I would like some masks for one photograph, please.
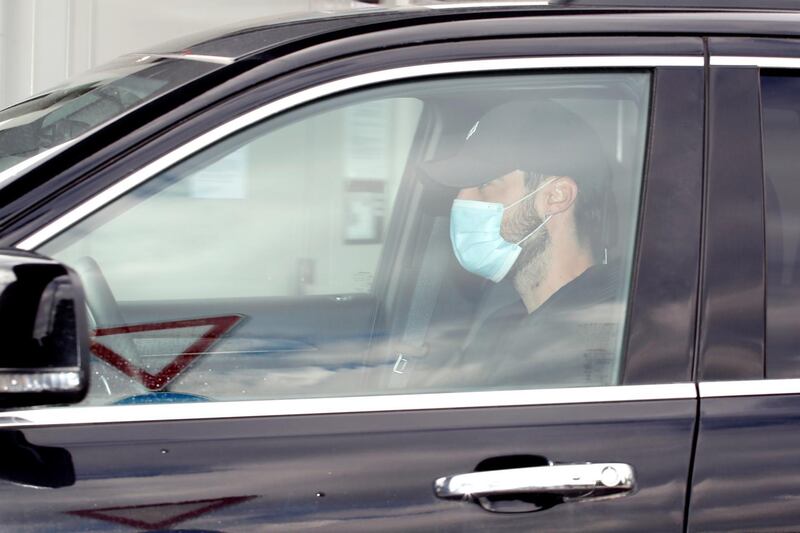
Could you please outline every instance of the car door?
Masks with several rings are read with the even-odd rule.
[[[4,456],[21,458],[0,483],[3,523],[14,530],[49,531],[158,529],[399,531],[546,530],[673,530],[682,528],[698,401],[692,377],[699,264],[703,161],[704,65],[702,40],[689,38],[527,39],[473,41],[353,54],[270,80],[181,125],[92,178],[112,185],[43,226],[32,226],[18,246],[63,260],[82,272],[94,321],[93,379],[85,405],[3,412]],[[591,129],[608,170],[606,181],[582,182],[583,197],[594,186],[597,216],[588,225],[601,245],[593,269],[617,268],[611,303],[587,321],[566,305],[562,317],[578,324],[554,343],[536,337],[524,357],[513,357],[502,336],[472,360],[464,355],[509,305],[521,305],[510,283],[493,284],[465,272],[452,254],[449,213],[458,190],[444,186],[425,172],[427,163],[452,158],[478,129],[484,115],[506,101],[548,102]],[[583,363],[549,374],[578,345]],[[596,342],[612,350],[585,349]]]
[[[800,491],[796,456],[799,443],[796,410],[798,403],[797,317],[799,196],[796,177],[800,163],[796,154],[800,137],[797,68],[800,45],[796,40],[719,38],[710,40],[710,147],[706,258],[702,319],[705,337],[700,350],[700,420],[688,523],[689,530],[790,531],[800,528],[800,518],[795,503]]]

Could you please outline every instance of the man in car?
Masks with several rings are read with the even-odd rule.
[[[463,145],[453,157],[425,164],[424,171],[439,184],[459,189],[452,206],[450,235],[455,256],[464,269],[494,282],[510,281],[520,299],[493,312],[474,326],[466,347],[440,372],[432,372],[438,382],[444,374],[448,385],[479,382],[485,385],[548,387],[609,384],[616,381],[616,360],[621,350],[623,314],[622,287],[617,269],[608,264],[607,225],[615,214],[611,213],[610,169],[599,138],[585,121],[564,107],[551,101],[505,103],[486,112],[467,133]]]

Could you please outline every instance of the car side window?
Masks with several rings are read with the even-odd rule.
[[[189,299],[255,298],[369,293],[387,223],[421,107],[420,101],[402,97],[360,103],[326,111],[273,130],[248,132],[212,148],[188,162],[166,172],[120,200],[111,208],[63,236],[57,256],[81,270],[82,260],[90,259],[99,267],[115,298],[124,302]]]
[[[645,152],[650,86],[648,71],[463,76],[393,83],[312,102],[242,129],[157,174],[47,242],[36,251],[73,266],[83,277],[93,326],[93,372],[88,404],[292,398],[618,384]]]
[[[795,378],[800,376],[800,330],[798,326],[797,313],[800,290],[800,157],[797,152],[800,145],[800,78],[792,75],[764,73],[761,78],[765,193],[767,318],[766,323],[766,373],[768,378]]]

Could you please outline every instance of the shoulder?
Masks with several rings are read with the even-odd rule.
[[[598,264],[590,267],[579,276],[565,285],[541,306],[534,314],[544,314],[566,310],[572,310],[595,304],[620,300],[624,289],[622,270],[617,265],[609,264]]]

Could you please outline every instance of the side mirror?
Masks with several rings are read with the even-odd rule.
[[[82,289],[78,275],[68,267],[50,259],[31,253],[14,250],[0,250],[0,408],[12,408],[35,405],[76,403],[83,399],[88,389],[89,341],[86,311]]]

